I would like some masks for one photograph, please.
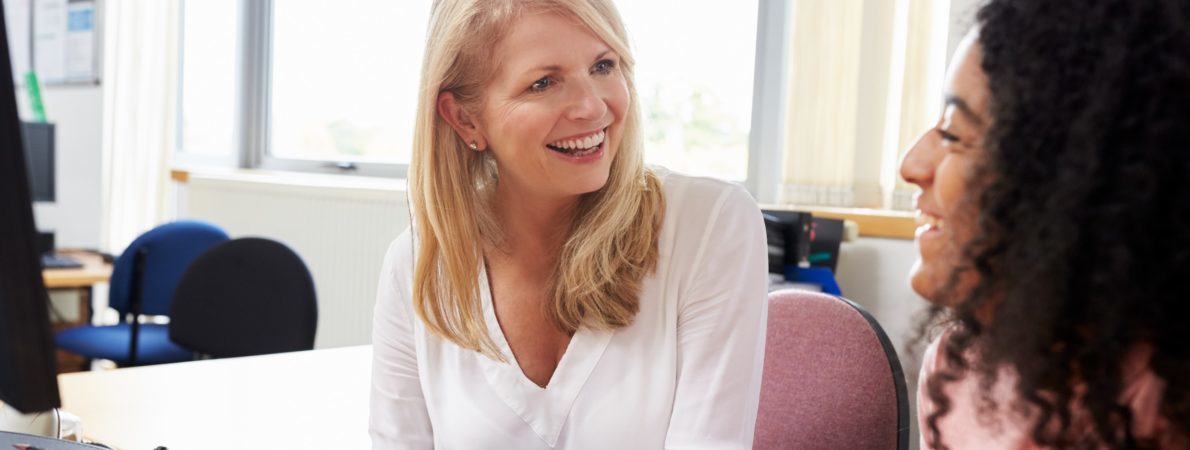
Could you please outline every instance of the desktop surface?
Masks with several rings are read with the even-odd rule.
[[[117,448],[132,450],[164,446],[172,450],[200,449],[319,448],[370,448],[367,426],[370,382],[371,345],[259,356],[201,361],[59,375],[63,409],[80,417],[84,437]]]
[[[97,283],[104,283],[109,280],[112,272],[112,264],[104,261],[101,255],[90,252],[78,250],[58,250],[56,254],[68,257],[80,263],[82,267],[69,269],[55,268],[45,268],[42,273],[45,285],[47,289],[82,288],[89,287]]]

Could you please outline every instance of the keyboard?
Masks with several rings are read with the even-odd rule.
[[[45,269],[65,269],[82,268],[83,264],[77,260],[69,257],[48,253],[42,255],[42,267]]]

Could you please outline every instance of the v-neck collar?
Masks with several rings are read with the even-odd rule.
[[[589,330],[583,327],[575,331],[546,388],[542,388],[525,376],[510,347],[495,314],[490,287],[485,264],[481,264],[480,277],[481,300],[488,332],[500,352],[504,355],[508,362],[504,363],[492,359],[477,352],[474,353],[484,373],[485,377],[499,398],[523,420],[550,448],[555,446],[575,400],[607,348],[614,331]]]

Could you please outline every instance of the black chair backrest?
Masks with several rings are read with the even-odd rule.
[[[313,349],[317,324],[317,305],[314,285],[311,275],[299,256],[285,245],[264,238],[239,238],[217,245],[198,257],[186,271],[176,288],[171,311],[170,339],[199,353],[218,358],[255,355]]]

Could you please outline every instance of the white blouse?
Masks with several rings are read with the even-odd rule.
[[[510,363],[501,363],[431,334],[411,309],[414,244],[408,230],[390,245],[381,273],[374,319],[370,430],[374,449],[694,449],[751,449],[761,382],[766,318],[767,248],[762,216],[754,200],[741,187],[712,179],[685,176],[658,169],[665,195],[666,213],[659,242],[660,258],[655,272],[643,281],[639,312],[631,325],[614,331],[577,330],[546,388],[539,387],[522,374],[494,314],[486,271],[480,271],[481,299],[489,333]]]

